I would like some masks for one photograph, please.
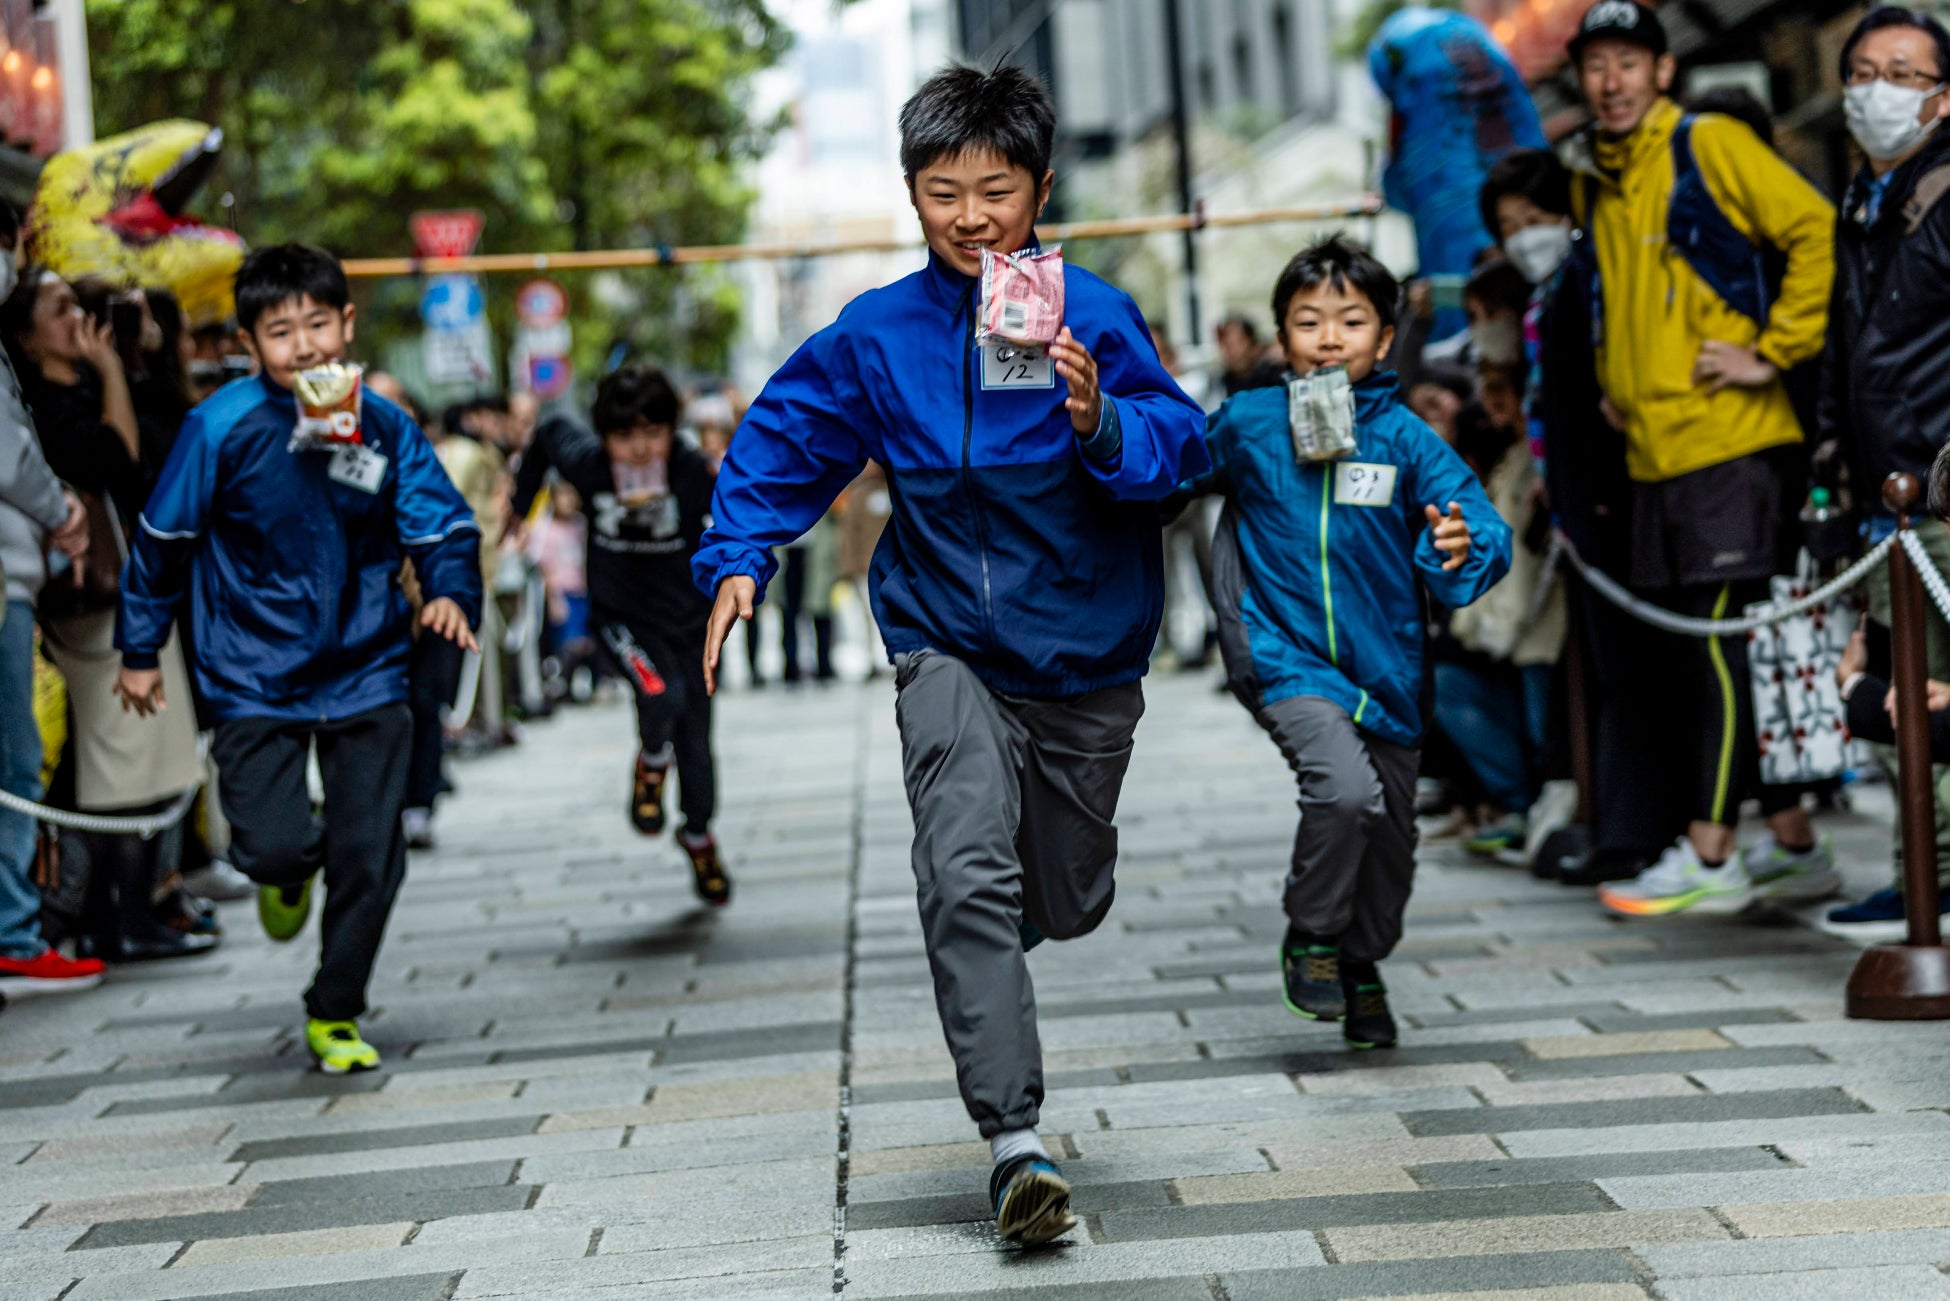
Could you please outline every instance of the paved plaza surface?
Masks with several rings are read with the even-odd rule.
[[[1420,1296],[1584,1301],[1950,1297],[1950,1027],[1847,1022],[1840,994],[1854,952],[1785,916],[1625,923],[1602,916],[1590,897],[1427,846],[1404,947],[1385,970],[1405,1032],[1401,1049],[1358,1055],[1280,1005],[1277,888],[1295,819],[1290,778],[1267,740],[1201,677],[1156,678],[1123,804],[1118,903],[1099,934],[1032,954],[1050,1081],[1042,1128],[1074,1183],[1081,1224],[1063,1246],[1025,1254],[998,1245],[984,1205],[988,1155],[962,1110],[936,1022],[915,912],[890,686],[730,696],[719,717],[727,844],[739,894],[726,913],[699,912],[675,848],[634,839],[623,817],[632,730],[622,707],[597,707],[534,726],[522,748],[459,766],[440,851],[415,857],[364,1025],[387,1067],[343,1080],[311,1074],[295,1034],[316,935],[273,947],[245,904],[226,910],[230,940],[213,958],[117,972],[96,992],[17,1004],[0,1014],[0,1290],[9,1301],[129,1301],[244,1296],[290,1301],[434,1301],[438,1298],[817,1298],[1012,1295],[1190,1301]],[[1860,813],[1832,819],[1867,886],[1886,874],[1886,820]]]

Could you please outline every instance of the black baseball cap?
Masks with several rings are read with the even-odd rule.
[[[1638,45],[1659,56],[1669,51],[1668,39],[1657,13],[1652,9],[1633,0],[1599,0],[1586,13],[1568,47],[1572,59],[1578,59],[1587,45],[1596,40],[1616,40]]]

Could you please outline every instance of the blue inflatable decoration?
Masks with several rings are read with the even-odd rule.
[[[1479,217],[1478,192],[1490,166],[1512,150],[1547,147],[1537,112],[1519,71],[1480,22],[1456,11],[1411,5],[1388,17],[1370,44],[1368,54],[1371,77],[1392,106],[1389,156],[1383,176],[1384,194],[1390,205],[1408,214],[1414,222],[1421,275],[1467,276],[1479,251],[1494,242]],[[1450,307],[1438,312],[1432,337],[1442,338],[1464,327],[1461,309]]]

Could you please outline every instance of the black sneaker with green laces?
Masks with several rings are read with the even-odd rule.
[[[1374,964],[1349,964],[1343,966],[1341,978],[1346,1003],[1346,1019],[1343,1026],[1344,1039],[1355,1049],[1393,1048],[1398,1042],[1398,1029],[1387,1001],[1385,987]]]
[[[1282,958],[1285,1003],[1290,1012],[1307,1019],[1330,1022],[1340,1020],[1346,1010],[1338,953],[1334,946],[1290,934],[1282,946]]]

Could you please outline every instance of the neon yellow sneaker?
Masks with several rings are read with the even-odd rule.
[[[338,1075],[375,1069],[380,1065],[380,1057],[376,1049],[362,1041],[355,1021],[331,1021],[308,1019],[306,1029],[306,1045],[324,1074]]]
[[[262,886],[258,887],[258,912],[261,924],[267,936],[275,942],[287,942],[295,938],[303,929],[311,912],[313,888],[316,878],[315,873],[297,887]]]

